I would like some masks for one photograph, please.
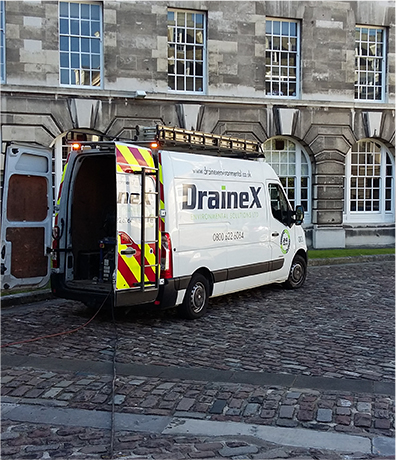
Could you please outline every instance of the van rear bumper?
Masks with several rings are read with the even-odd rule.
[[[100,307],[104,302],[106,307],[112,307],[113,297],[111,294],[112,290],[110,285],[108,292],[104,289],[101,291],[90,289],[81,289],[68,287],[64,280],[63,274],[51,273],[51,289],[54,296],[61,298],[69,299],[83,302],[85,305],[92,307]]]
[[[166,279],[164,284],[160,285],[157,301],[159,301],[160,307],[164,309],[175,306],[177,298],[178,292],[175,285],[175,279]]]
[[[117,291],[115,296],[111,284],[96,284],[90,287],[87,282],[82,281],[75,281],[71,283],[65,283],[63,274],[51,273],[51,287],[53,295],[57,297],[80,301],[88,306],[99,307],[104,303],[106,307],[112,307],[113,303],[115,308],[122,307],[136,306],[151,303],[160,298],[161,294],[161,289],[148,289],[143,292],[136,290],[123,290]],[[164,308],[175,305],[177,293],[174,288],[174,282],[167,286],[165,296],[166,304]],[[81,283],[79,288],[77,283]],[[161,301],[161,307],[163,306]]]

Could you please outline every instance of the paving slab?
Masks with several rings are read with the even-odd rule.
[[[369,439],[359,436],[354,436],[336,433],[309,432],[305,430],[289,428],[260,426],[233,422],[220,422],[185,419],[174,419],[168,427],[164,429],[164,434],[189,434],[209,436],[214,433],[218,436],[250,436],[259,438],[266,441],[281,445],[309,448],[314,448],[329,449],[343,452],[352,451],[366,453],[371,453],[371,443]]]
[[[394,456],[395,454],[395,440],[391,438],[377,437],[372,440],[373,446],[372,453],[383,457],[386,456]]]
[[[258,438],[260,440],[280,445],[316,449],[322,449],[343,452],[360,452],[364,454],[376,453],[383,455],[395,454],[392,450],[392,440],[382,437],[373,438],[373,447],[370,438],[337,433],[316,432],[295,428],[288,428],[263,426],[227,421],[196,420],[187,418],[154,416],[115,413],[115,431],[132,432],[157,433],[176,436],[183,435],[202,436],[231,437],[235,438],[246,437]],[[111,416],[108,412],[54,407],[39,407],[35,405],[2,403],[2,419],[17,422],[29,422],[37,424],[59,425],[59,426],[100,428],[111,429]],[[254,449],[234,450],[233,455],[258,452]]]

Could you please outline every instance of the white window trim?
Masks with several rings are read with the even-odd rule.
[[[0,26],[1,30],[1,34],[3,39],[3,47],[0,51],[1,54],[0,59],[2,73],[0,70],[0,83],[4,84],[6,81],[6,44],[5,23],[5,0],[0,0],[1,16],[1,22]]]
[[[200,14],[204,16],[203,37],[203,90],[201,91],[194,91],[180,90],[172,89],[168,88],[168,92],[174,94],[184,94],[199,95],[203,95],[207,94],[207,76],[208,72],[207,69],[208,65],[207,52],[207,15],[205,11],[197,10],[192,10],[180,8],[168,8],[167,12],[171,11],[176,13],[179,12],[185,12],[189,13]],[[167,51],[169,47],[169,40],[167,40]],[[166,74],[169,76],[169,73]],[[184,77],[186,76],[184,73]]]
[[[382,79],[382,83],[380,87],[381,89],[381,99],[372,99],[354,98],[355,101],[373,103],[377,103],[386,102],[386,96],[387,98],[386,90],[387,84],[386,86],[387,76],[387,28],[383,27],[370,26],[357,24],[355,27],[355,32],[357,28],[361,29],[365,28],[370,29],[381,29],[383,32],[382,65],[381,67]],[[357,74],[358,70],[355,64],[355,75]],[[358,57],[355,51],[355,59],[359,58]],[[355,49],[356,47],[356,38],[355,40]],[[356,83],[355,85],[355,91],[356,89]],[[368,85],[364,85],[367,87]]]
[[[54,196],[55,204],[58,199],[58,193],[61,183],[64,164],[62,157],[62,141],[63,141],[62,137],[58,137],[55,142],[54,149],[54,159],[53,176]]]
[[[308,181],[307,186],[307,195],[308,209],[305,213],[304,218],[304,224],[310,224],[312,217],[312,195],[311,191],[312,187],[312,167],[309,155],[307,153],[303,148],[300,143],[293,138],[285,136],[277,136],[270,138],[264,143],[278,139],[281,139],[293,142],[296,147],[295,153],[296,155],[296,160],[295,162],[296,168],[294,177],[296,178],[295,196],[294,201],[296,206],[301,204],[301,158],[306,158],[308,167],[308,176],[306,176]],[[265,147],[263,147],[264,153],[265,155]],[[281,177],[289,177],[287,176],[278,176]],[[271,164],[267,159],[266,161]]]
[[[345,192],[345,196],[343,222],[347,224],[366,223],[391,223],[395,221],[395,160],[387,148],[379,141],[371,139],[363,139],[358,142],[374,142],[380,144],[381,148],[381,162],[380,169],[381,173],[380,180],[380,196],[379,200],[380,204],[380,211],[350,211],[350,202],[351,192],[350,188],[351,172],[351,165],[352,147],[349,151],[346,157],[345,170],[345,184],[344,188]],[[385,190],[384,181],[386,177],[386,162],[387,156],[391,159],[393,172],[391,196],[393,197],[392,202],[392,207],[391,211],[385,211]]]
[[[59,45],[59,85],[62,87],[74,88],[85,89],[103,89],[104,71],[104,61],[103,38],[103,2],[87,1],[63,0],[59,0],[58,9],[58,38],[60,42],[61,33],[60,32],[60,2],[70,3],[74,3],[83,4],[81,3],[90,4],[97,4],[100,8],[100,85],[96,86],[92,85],[70,84],[72,83],[67,84],[61,83],[61,76],[60,55],[61,51]],[[69,71],[70,69],[70,62],[69,64]],[[81,35],[77,36],[81,38]],[[70,36],[70,33],[67,35]]]
[[[298,20],[296,20],[285,18],[266,17],[266,21],[274,21],[287,22],[292,23],[290,22],[296,23],[297,27],[297,36],[296,65],[296,96],[266,94],[265,97],[268,98],[289,99],[300,99],[301,95],[301,80],[300,76],[301,72],[301,22]],[[267,82],[264,74],[264,85],[265,87]],[[264,54],[267,50],[265,49]],[[265,54],[264,57],[265,60]]]

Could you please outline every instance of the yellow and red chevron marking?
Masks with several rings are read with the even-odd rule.
[[[163,173],[162,165],[161,160],[161,152],[158,153],[159,161],[159,188],[160,188],[159,192],[160,206],[160,210],[164,210],[165,208],[164,188]],[[161,216],[160,221],[160,232],[165,230],[165,218]]]
[[[56,204],[57,204],[58,207],[60,204],[61,198],[61,194],[63,187],[65,177],[69,162],[70,152],[71,151],[69,151],[65,165],[63,169],[61,180],[59,187],[58,195]],[[55,225],[59,224],[58,223],[58,216],[59,212],[58,210],[55,214]]]
[[[155,169],[154,161],[151,150],[145,148],[139,147],[132,147],[124,144],[120,144],[116,143],[116,150],[117,172],[130,172],[132,168],[132,170],[138,170],[143,167]]]
[[[141,245],[134,244],[121,244],[119,236],[118,255],[116,288],[118,290],[136,288],[136,284],[141,282]],[[146,244],[144,250],[144,282],[155,284],[156,280],[155,266],[155,244]],[[132,247],[137,252],[133,255],[122,255],[120,251]]]
[[[57,205],[61,204],[60,203],[61,196],[61,192],[63,187],[65,177],[68,165],[69,164],[68,161],[67,161],[64,167],[63,171],[59,188],[58,194]]]

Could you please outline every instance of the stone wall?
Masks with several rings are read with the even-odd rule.
[[[56,2],[6,2],[6,81],[2,88],[2,141],[32,141],[49,146],[57,136],[74,128],[89,129],[112,136],[131,136],[135,125],[166,124],[264,141],[276,135],[290,136],[302,144],[310,158],[312,167],[312,225],[307,229],[314,245],[328,244],[329,234],[338,235],[333,241],[337,245],[353,245],[354,228],[343,225],[345,156],[353,144],[364,138],[375,138],[386,144],[394,157],[395,43],[393,2],[324,2],[266,1],[228,2],[220,1],[122,2],[105,0],[103,15],[104,75],[102,88],[94,89],[59,86],[58,7]],[[167,77],[167,7],[195,9],[207,12],[207,89],[205,94],[177,94],[168,92]],[[296,19],[301,21],[301,86],[299,99],[276,99],[265,95],[265,21],[267,17]],[[387,101],[383,103],[354,101],[355,24],[385,26],[388,32]],[[395,225],[360,227],[358,241],[368,243],[378,227],[385,236],[379,240],[388,245]]]

